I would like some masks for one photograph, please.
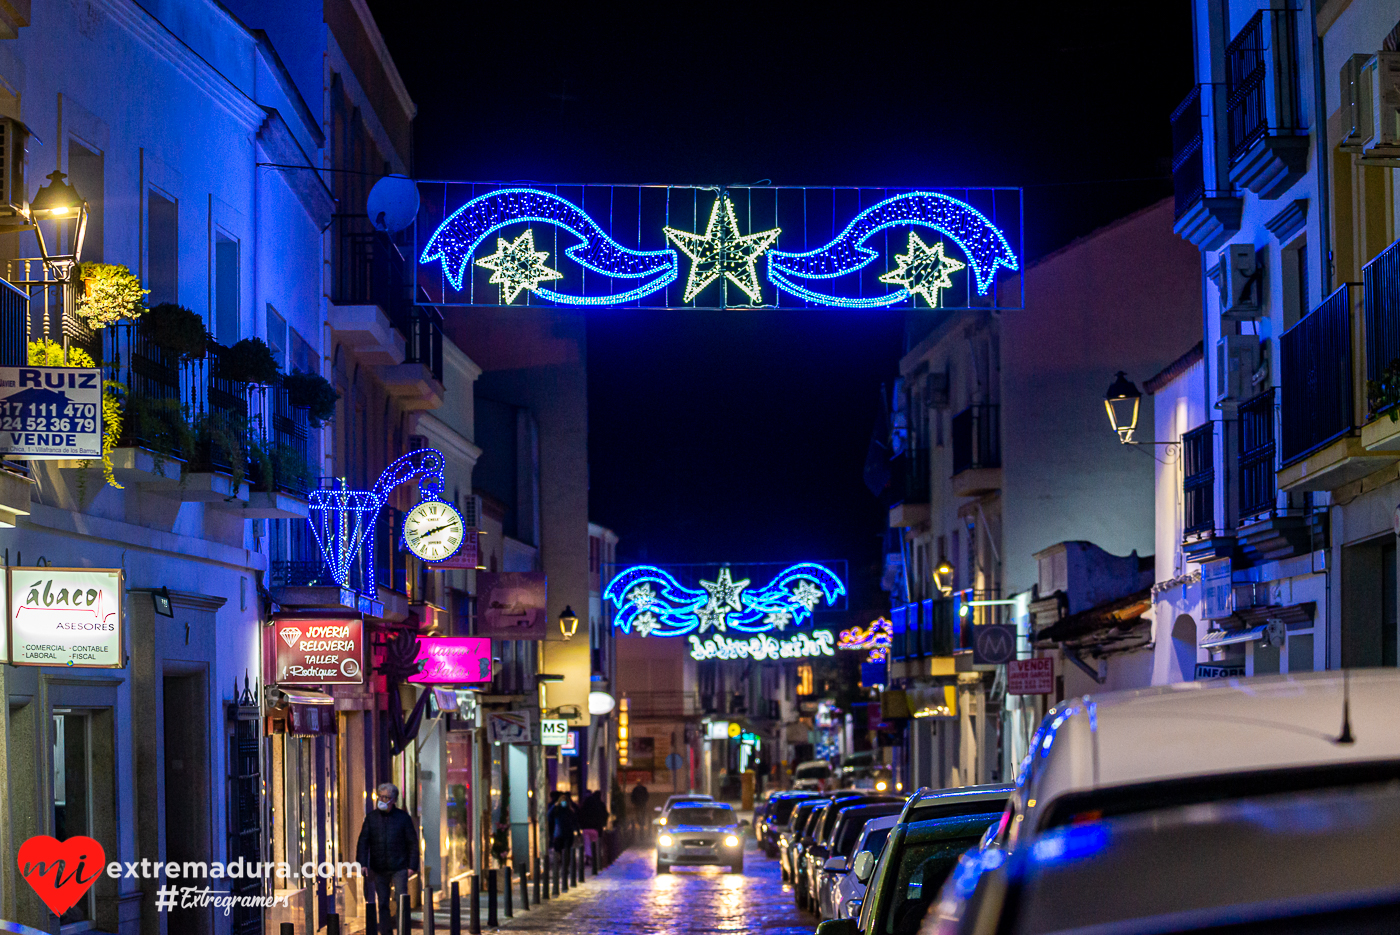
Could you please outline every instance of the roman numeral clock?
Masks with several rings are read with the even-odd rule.
[[[425,562],[441,562],[453,556],[461,548],[465,533],[465,522],[458,510],[450,503],[435,499],[427,499],[418,504],[406,514],[403,524],[403,540],[411,552]]]

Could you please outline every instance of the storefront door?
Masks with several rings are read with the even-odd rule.
[[[54,781],[53,786],[54,836],[61,841],[76,836],[92,836],[91,735],[91,716],[71,709],[55,708],[53,719],[53,749]],[[90,890],[79,902],[63,914],[60,920],[61,925],[94,920],[94,891]]]

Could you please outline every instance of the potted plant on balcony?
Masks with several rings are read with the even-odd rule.
[[[125,390],[124,383],[106,379],[103,383],[102,410],[103,428],[102,459],[103,477],[108,484],[119,489],[124,489],[115,479],[111,458],[121,434],[123,423],[123,409],[122,400]],[[93,368],[98,366],[86,351],[71,346],[65,351],[63,346],[51,340],[45,339],[28,343],[28,362],[31,366]],[[80,501],[85,498],[86,470],[90,465],[85,459],[81,465],[83,472],[78,475],[78,493]]]
[[[1387,412],[1392,422],[1400,421],[1400,358],[1392,361],[1382,372],[1378,380],[1367,380],[1367,392],[1371,419],[1383,412]]]
[[[221,469],[225,468],[231,480],[231,489],[236,492],[246,477],[250,451],[248,425],[245,417],[218,409],[211,409],[197,417],[195,427],[197,448],[201,453],[198,460],[208,459],[210,470],[218,465]]]
[[[256,490],[263,492],[282,491],[302,496],[313,486],[316,479],[311,467],[296,449],[284,443],[261,442],[255,439],[250,446],[253,475],[252,482]]]
[[[287,391],[290,403],[293,407],[308,409],[308,422],[312,428],[320,428],[334,417],[336,403],[341,397],[328,380],[319,374],[294,371],[283,377],[282,384]]]
[[[201,359],[207,355],[209,336],[203,321],[198,314],[189,309],[174,303],[160,303],[147,311],[138,322],[143,336],[183,361]]]
[[[121,320],[135,320],[145,312],[145,297],[150,290],[142,289],[139,279],[125,266],[115,264],[83,263],[79,265],[79,275],[85,287],[77,299],[75,312],[90,328],[99,329]]]
[[[221,376],[236,382],[264,385],[274,383],[279,372],[278,364],[269,347],[262,339],[254,337],[243,339],[233,344],[222,356]]]

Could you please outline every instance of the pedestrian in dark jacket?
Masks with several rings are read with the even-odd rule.
[[[587,793],[579,809],[578,822],[581,828],[585,844],[586,856],[592,860],[596,872],[597,864],[596,849],[599,837],[607,826],[609,815],[606,807],[603,802],[599,791],[595,790]]]
[[[547,815],[550,834],[551,848],[558,852],[567,852],[572,846],[579,827],[572,801],[568,793],[560,793]]]
[[[410,871],[417,872],[419,867],[420,847],[417,829],[407,812],[397,807],[399,789],[391,783],[383,783],[376,788],[375,809],[366,816],[358,839],[356,859],[368,872],[366,902],[377,907],[378,935],[392,935],[391,907],[397,907],[400,896],[407,893],[407,879]],[[375,911],[371,909],[369,922],[372,935]]]

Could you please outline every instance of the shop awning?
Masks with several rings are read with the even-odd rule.
[[[334,701],[333,697],[321,691],[310,689],[279,688],[289,701],[296,704],[332,705]]]
[[[1230,645],[1245,643],[1261,639],[1265,636],[1269,625],[1264,624],[1241,630],[1218,630],[1208,632],[1200,641],[1200,647],[1210,649]]]

